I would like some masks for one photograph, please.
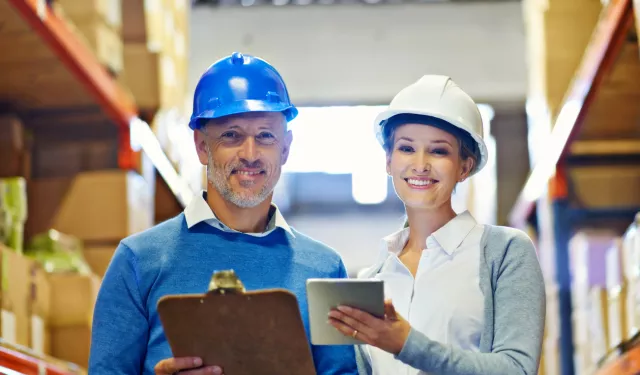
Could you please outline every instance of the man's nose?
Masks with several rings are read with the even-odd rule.
[[[255,161],[259,158],[259,151],[254,138],[252,137],[247,137],[243,143],[239,152],[238,156],[242,159],[246,160],[247,162],[251,163]]]

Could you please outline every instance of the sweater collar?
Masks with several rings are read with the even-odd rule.
[[[194,197],[184,211],[187,227],[191,228],[197,224],[204,221],[214,226],[219,227],[220,225],[224,226],[222,229],[229,231],[236,231],[225,226],[219,220],[206,201],[206,191],[203,191]],[[276,205],[272,202],[269,214],[270,218],[267,225],[265,232],[261,233],[245,233],[249,235],[260,236],[266,235],[278,227],[282,228],[292,236],[295,237],[294,233],[284,218],[282,214]]]

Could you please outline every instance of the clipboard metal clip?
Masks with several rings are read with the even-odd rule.
[[[209,293],[214,294],[221,294],[223,295],[229,293],[238,294],[242,294],[246,292],[244,285],[233,270],[225,270],[221,271],[214,272],[210,281],[209,288]]]

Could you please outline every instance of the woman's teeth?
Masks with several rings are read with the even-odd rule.
[[[409,184],[419,186],[424,186],[429,185],[434,183],[436,181],[429,179],[431,180],[424,180],[412,179],[408,179]]]

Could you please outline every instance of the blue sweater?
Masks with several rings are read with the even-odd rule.
[[[173,357],[155,307],[162,296],[170,294],[206,293],[213,271],[233,268],[248,290],[271,288],[286,288],[297,296],[306,332],[309,338],[308,314],[306,294],[306,279],[311,278],[347,278],[345,268],[339,255],[328,247],[296,231],[294,238],[280,227],[262,238],[237,233],[223,232],[203,222],[188,230],[183,213],[176,217],[145,231],[125,239],[120,243],[105,274],[95,307],[89,367],[89,374],[111,375],[120,374],[154,374],[153,368],[160,360]],[[354,350],[353,346],[310,346],[318,375],[345,374],[357,374]]]

